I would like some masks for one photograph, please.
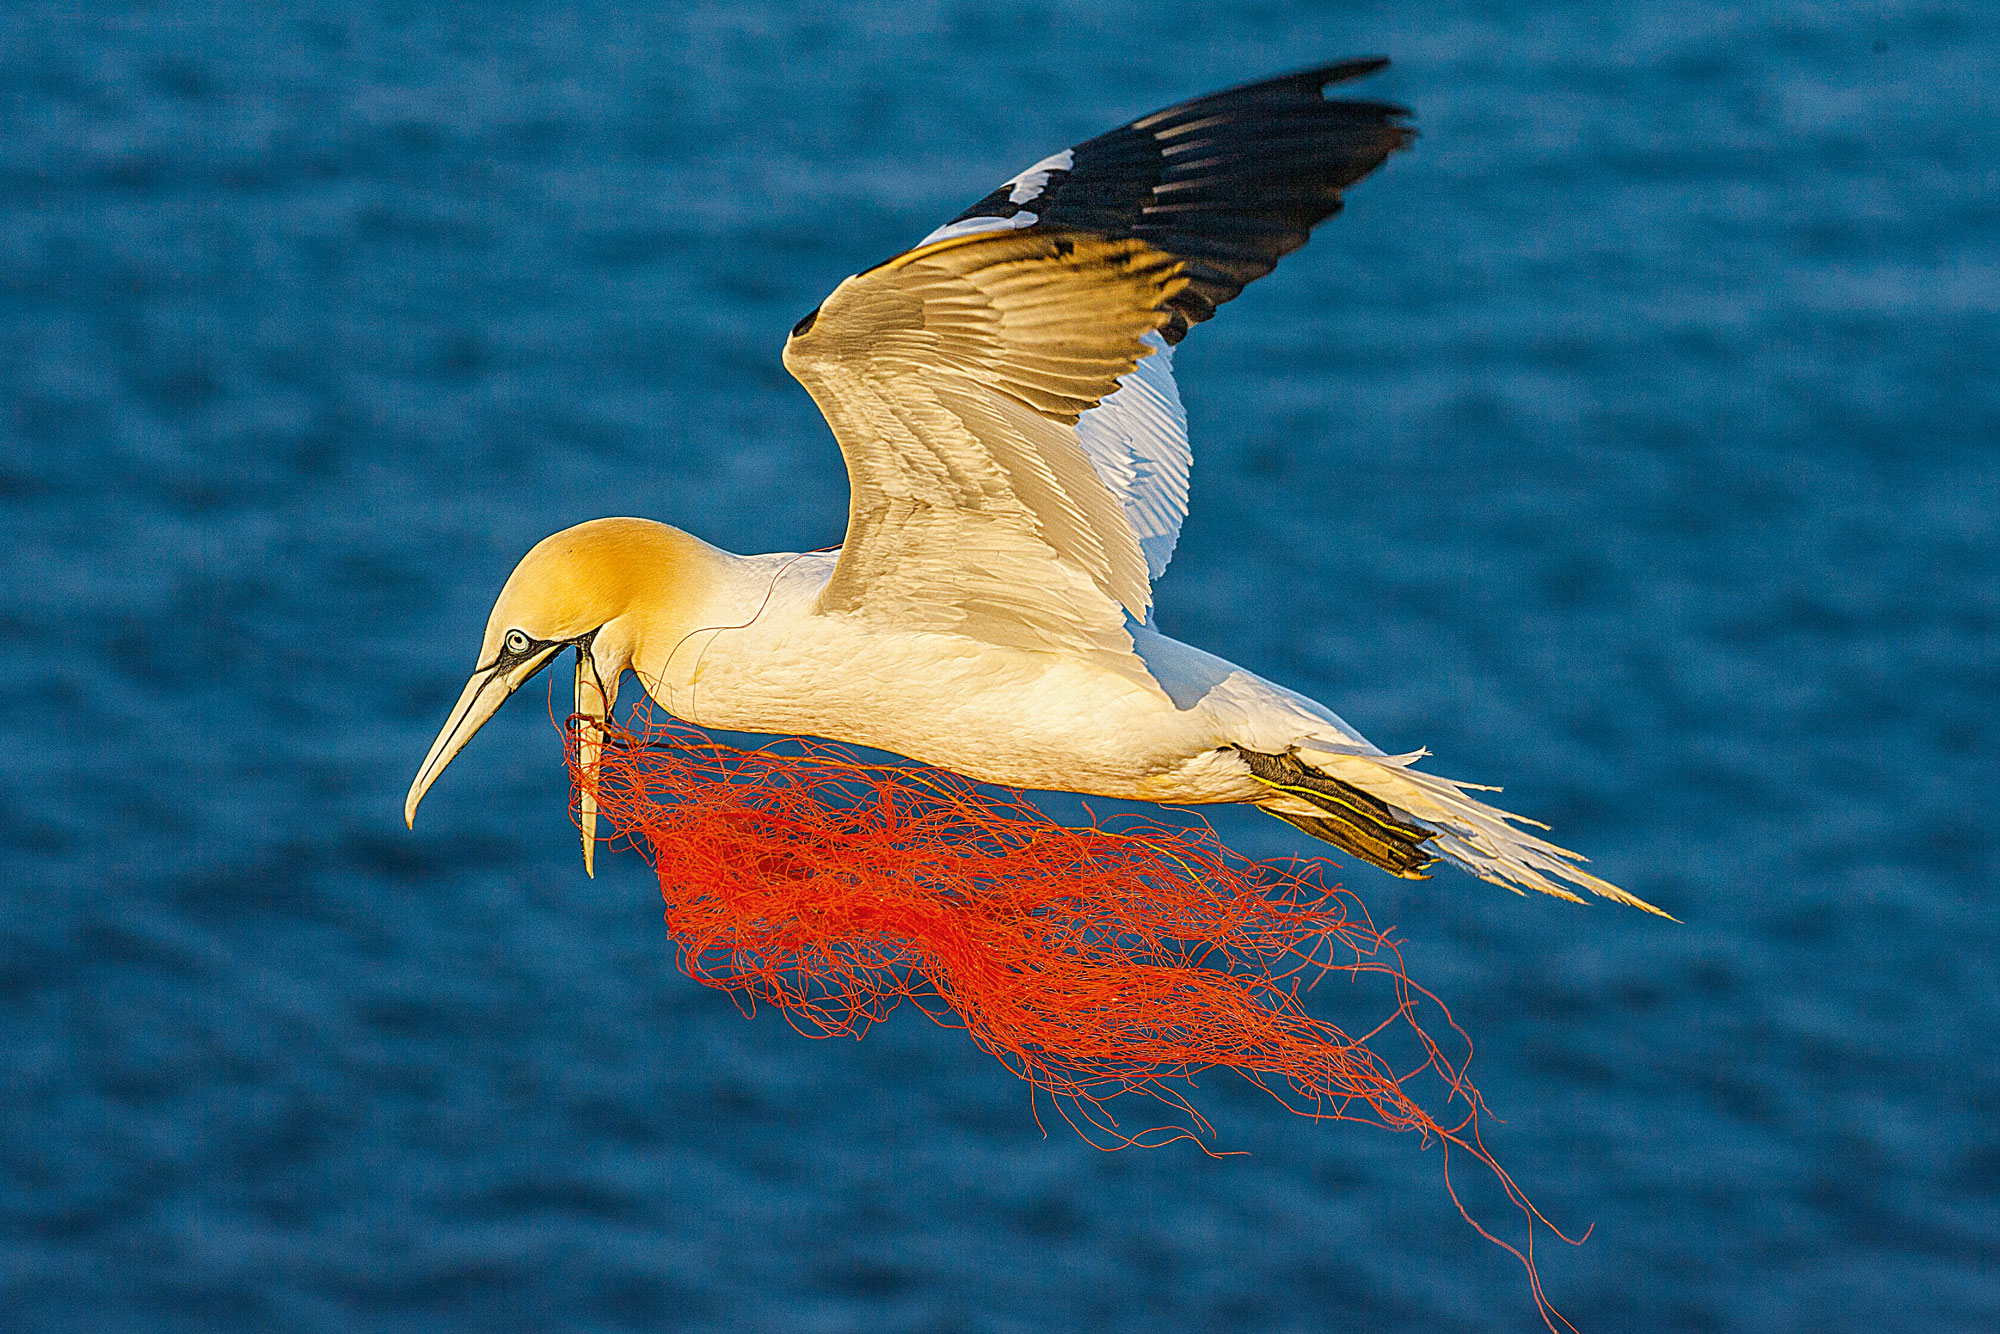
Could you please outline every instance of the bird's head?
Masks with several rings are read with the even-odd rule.
[[[406,822],[413,825],[416,809],[431,785],[505,700],[568,648],[576,651],[576,712],[600,721],[608,716],[624,672],[630,668],[648,632],[669,617],[698,572],[693,568],[708,549],[685,533],[644,519],[608,518],[583,523],[542,540],[521,560],[501,591],[487,623],[475,670],[421,765],[405,801]],[[586,867],[592,860],[595,802],[587,792],[584,800]],[[593,768],[601,736],[587,727],[580,758],[587,773]]]

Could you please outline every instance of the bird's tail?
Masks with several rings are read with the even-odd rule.
[[[1548,827],[1486,804],[1468,793],[1498,789],[1444,778],[1413,768],[1423,750],[1398,757],[1306,744],[1279,756],[1239,749],[1254,776],[1272,790],[1260,808],[1386,871],[1407,878],[1422,878],[1440,857],[1480,878],[1522,892],[1527,888],[1579,903],[1581,897],[1556,881],[1665,917],[1669,914],[1581,868],[1582,856],[1515,826]]]

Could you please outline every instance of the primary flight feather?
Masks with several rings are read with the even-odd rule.
[[[1440,857],[1494,883],[1575,899],[1577,888],[1655,912],[1472,791],[1377,748],[1324,706],[1153,629],[1151,581],[1165,569],[1186,511],[1190,447],[1171,364],[1174,346],[1341,208],[1341,192],[1413,139],[1405,108],[1325,96],[1325,89],[1383,68],[1374,58],[1325,66],[1202,97],[1153,114],[1035,163],[903,254],[847,279],[791,332],[783,361],[820,407],[846,460],[851,492],[847,538],[837,553],[735,556],[647,519],[597,519],[545,539],[513,571],[490,617],[477,669],[411,785],[406,819],[450,760],[510,693],[568,647],[576,649],[577,712],[605,719],[628,672],[672,715],[708,728],[820,736],[889,750],[992,783],[1170,803],[1249,802],[1393,874],[1418,879]],[[583,796],[585,865],[594,849],[595,806]],[[598,739],[587,733],[581,758],[588,771]]]

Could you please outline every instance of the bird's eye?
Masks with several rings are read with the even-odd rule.
[[[531,641],[523,631],[517,629],[509,631],[504,641],[504,647],[508,652],[517,654],[525,652],[530,646]]]

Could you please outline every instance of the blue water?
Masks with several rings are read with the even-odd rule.
[[[2000,765],[2000,262],[2000,12],[1972,4],[1309,4],[478,5],[10,2],[0,13],[0,1158],[0,1324],[17,1330],[1524,1330],[1537,1327],[1518,1267],[1462,1224],[1414,1139],[1293,1119],[1231,1077],[1202,1086],[1227,1159],[1176,1147],[1106,1154],[1035,1127],[1025,1088],[958,1035],[902,1015],[861,1042],[810,1042],[679,975],[647,868],[629,854],[582,877],[554,734],[538,696],[505,713],[450,771],[406,834],[401,795],[461,681],[498,582],[544,533],[606,512],[655,515],[740,551],[837,542],[846,492],[831,438],[777,359],[786,328],[848,272],[889,255],[1046,152],[1180,97],[1332,57],[1384,51],[1398,64],[1365,90],[1410,103],[1424,133],[1298,255],[1188,340],[1179,363],[1197,449],[1195,507],[1158,604],[1163,628],[1325,700],[1392,751],[1429,745],[1441,772],[1487,781],[1683,924],[1511,895],[1448,871],[1421,885],[1343,871],[1475,1038],[1499,1156],[1553,1220],[1594,1236],[1539,1251],[1551,1297],[1584,1331],[2000,1329]],[[1229,814],[1223,832],[1258,854],[1300,846],[1277,822]]]

